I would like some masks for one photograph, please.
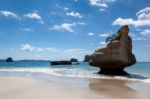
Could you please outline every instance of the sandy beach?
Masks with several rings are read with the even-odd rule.
[[[33,79],[29,78],[11,77],[1,77],[0,80],[0,99],[52,99],[50,98],[57,99],[98,99],[98,97],[88,93],[87,91],[83,91],[71,89],[68,87],[63,86],[58,84],[56,84],[53,82],[49,82],[49,81]]]
[[[28,78],[18,77],[0,77],[0,99],[52,99],[50,98],[57,99],[102,99],[149,99],[150,95],[148,94],[150,86],[146,84],[142,85],[141,83],[137,84],[129,83],[128,85],[128,82],[115,80],[99,80],[91,79],[87,81],[90,82],[82,86],[83,83],[76,83],[76,82],[71,84],[63,83],[57,83],[54,81],[44,80]]]
[[[150,99],[150,0],[0,0],[0,99]]]

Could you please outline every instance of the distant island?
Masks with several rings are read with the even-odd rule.
[[[7,59],[6,57],[6,62],[13,62],[13,61],[12,57],[8,57]]]
[[[5,59],[0,59],[0,62],[5,62]]]
[[[47,62],[51,60],[13,60],[12,58],[13,62]],[[0,62],[6,62],[11,60],[8,58],[6,59],[0,59]]]
[[[51,60],[16,60],[19,62],[38,62],[36,61],[41,62],[47,62]]]

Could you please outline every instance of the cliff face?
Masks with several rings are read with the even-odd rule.
[[[89,64],[93,66],[98,67],[101,69],[99,73],[104,74],[121,75],[128,74],[122,70],[126,67],[130,66],[136,63],[136,59],[134,55],[132,53],[132,40],[130,36],[128,35],[129,31],[129,29],[127,25],[125,25],[118,30],[117,35],[116,37],[110,40],[110,41],[105,48],[100,48],[95,51],[90,57],[90,61]]]

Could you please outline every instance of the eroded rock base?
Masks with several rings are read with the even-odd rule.
[[[124,70],[123,68],[117,69],[116,68],[114,69],[108,68],[110,69],[105,68],[101,68],[99,72],[98,73],[98,74],[109,75],[128,75],[130,74],[125,71]]]

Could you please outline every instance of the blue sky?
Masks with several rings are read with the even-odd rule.
[[[84,55],[92,53],[98,47],[104,46],[106,37],[113,34],[123,25],[128,24],[130,29],[130,34],[133,39],[133,52],[136,56],[138,61],[150,61],[150,0],[88,0],[12,0],[0,0],[0,58],[2,59],[11,56],[16,60],[23,59],[43,59],[50,60],[69,59],[73,57],[83,61]]]

